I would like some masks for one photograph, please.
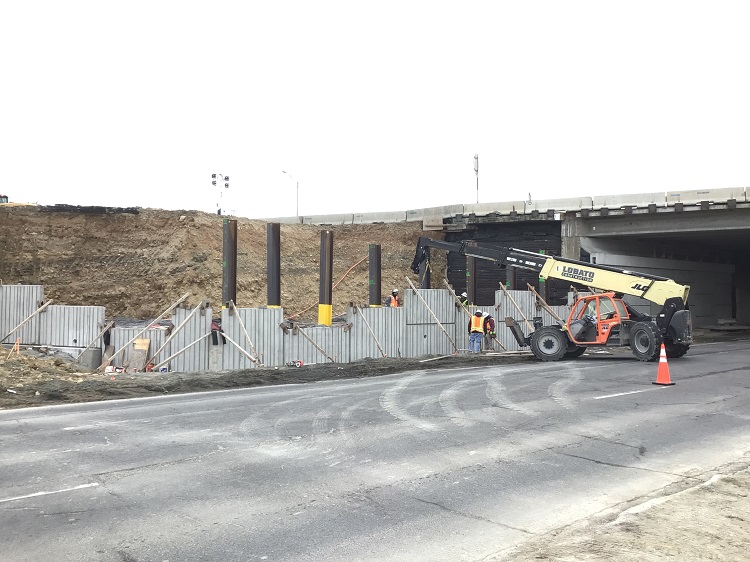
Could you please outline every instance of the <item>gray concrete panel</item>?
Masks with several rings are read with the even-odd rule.
[[[284,336],[284,362],[301,361],[306,364],[331,363],[327,356],[337,363],[349,363],[349,335],[342,325],[332,325],[331,327],[323,326],[300,328],[296,333],[290,329]],[[314,346],[310,340],[316,342]]]
[[[284,365],[284,334],[280,326],[283,321],[283,308],[238,308],[237,312],[264,366],[275,367]],[[222,326],[226,334],[252,355],[252,350],[240,325],[237,315],[232,315],[226,309],[222,311]],[[223,345],[223,370],[247,369],[257,366],[228,342]]]
[[[666,203],[669,205],[679,202],[686,204],[697,204],[706,201],[712,203],[723,203],[731,199],[739,201],[745,201],[745,187],[736,187],[732,188],[719,188],[699,190],[690,190],[670,191],[666,192]]]
[[[421,300],[411,289],[404,291],[404,301],[403,306],[407,311],[406,324],[435,324],[435,318],[430,314],[430,310],[434,314],[440,323],[455,323],[457,310],[455,300],[447,289],[417,289],[417,292],[422,298]]]
[[[594,196],[592,199],[594,209],[606,208],[611,209],[619,209],[625,206],[630,206],[638,208],[646,208],[650,204],[655,204],[663,206],[666,204],[666,192],[661,192],[617,195],[612,195]]]
[[[339,225],[352,224],[354,215],[350,213],[344,214],[319,215],[309,216],[302,216],[302,224],[317,225]]]
[[[187,347],[210,331],[212,315],[212,309],[208,308],[192,315],[185,325],[180,329],[165,350],[161,352],[156,361],[162,360],[186,348],[186,350],[172,360],[170,366],[170,370],[181,372],[191,372],[208,370],[209,366],[208,354],[211,343],[210,337],[203,339],[198,343],[189,348]],[[192,309],[178,308],[174,313],[172,321],[175,327],[180,326],[191,313]]]
[[[404,210],[399,212],[390,212],[368,213],[355,213],[353,216],[353,223],[356,224],[390,223],[406,222],[406,213]]]
[[[350,343],[350,358],[352,362],[367,358],[378,358],[382,357],[378,347],[378,343],[388,357],[400,357],[405,344],[404,337],[404,331],[406,324],[406,309],[402,307],[398,308],[375,307],[371,308],[361,308],[355,312],[350,308],[347,317],[352,326],[349,333]]]
[[[41,315],[40,338],[40,344],[58,347],[76,347],[83,348],[91,343],[104,327],[105,308],[100,306],[75,306],[49,305]],[[102,346],[98,341],[91,345],[98,348]]]

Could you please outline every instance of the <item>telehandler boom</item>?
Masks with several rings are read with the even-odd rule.
[[[426,259],[426,248],[431,247],[491,261],[503,266],[536,271],[541,279],[558,279],[568,281],[606,292],[580,298],[576,301],[564,326],[557,325],[545,326],[535,321],[535,331],[525,336],[516,321],[509,317],[504,320],[521,347],[529,346],[536,357],[544,361],[554,361],[566,357],[579,357],[591,346],[629,346],[636,357],[644,362],[658,359],[661,343],[665,344],[668,357],[682,357],[692,342],[692,320],[686,305],[690,286],[679,284],[670,279],[624,269],[545,255],[512,248],[497,248],[441,241],[420,236],[411,269],[418,274],[420,263]],[[660,305],[661,309],[655,318],[637,311],[622,300],[625,294],[639,297]]]

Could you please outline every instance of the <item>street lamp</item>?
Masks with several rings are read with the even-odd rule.
[[[217,174],[213,173],[212,176],[212,185],[217,187],[217,181],[219,182],[224,181],[224,188],[227,189],[229,188],[229,176],[225,176],[222,174]],[[223,192],[220,188],[219,193],[219,200],[217,203],[217,214],[220,215],[222,214],[222,205],[221,205],[223,194]]]
[[[296,216],[300,217],[299,216],[299,182],[292,175],[292,174],[286,171],[282,171],[282,173],[288,175],[296,184]]]

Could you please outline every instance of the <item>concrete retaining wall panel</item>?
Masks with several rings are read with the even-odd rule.
[[[305,364],[331,363],[326,354],[337,363],[349,363],[349,335],[343,326],[335,325],[330,327],[323,326],[303,328],[300,329],[324,351],[325,355],[300,333],[296,334],[290,329],[284,337],[284,362],[301,360]]]
[[[533,201],[530,203],[526,202],[525,207],[525,212],[528,213],[534,210],[541,212],[545,212],[549,210],[560,211],[576,211],[582,209],[591,209],[593,205],[593,201],[591,197],[581,197],[579,198],[568,198],[548,200],[543,200]]]
[[[512,201],[508,202],[481,203],[477,204],[464,204],[463,214],[468,215],[485,216],[494,213],[504,215],[508,215],[512,212],[524,213],[525,207],[525,203],[522,201]]]
[[[284,334],[280,326],[283,321],[283,308],[239,308],[237,311],[264,366],[277,367],[284,365]],[[244,369],[258,367],[228,341],[223,347],[223,369],[227,370]],[[222,310],[222,326],[225,332],[236,342],[252,355],[252,350],[242,329],[236,315],[230,315],[228,310]]]
[[[196,312],[179,331],[175,332],[175,336],[169,344],[167,349],[163,350],[155,360],[155,364],[184,349],[210,331],[212,315],[212,309],[208,308],[204,310]],[[209,367],[208,353],[211,343],[210,335],[172,359],[169,365],[170,371],[183,372],[207,371]],[[177,308],[174,313],[172,321],[176,328],[181,325],[191,313],[193,309]],[[157,346],[153,351],[159,350]]]
[[[0,285],[0,338],[4,337],[12,330],[32,314],[44,303],[44,288],[40,285]],[[38,345],[40,337],[40,328],[42,320],[38,314],[18,330],[10,335],[3,343],[14,343],[18,337],[23,345]]]
[[[354,215],[349,213],[345,214],[318,215],[310,216],[302,216],[302,224],[315,225],[337,225],[352,224]]]
[[[657,192],[653,193],[630,194],[620,195],[611,195],[597,196],[593,197],[593,209],[605,208],[612,209],[619,209],[625,206],[630,206],[638,208],[646,208],[650,204],[656,204],[661,206],[665,206],[666,198],[665,192]]]
[[[738,187],[736,188],[721,188],[701,190],[690,190],[670,191],[666,193],[666,203],[669,205],[679,202],[686,204],[698,204],[703,201],[707,201],[713,203],[724,203],[728,200],[733,199],[740,201],[745,201],[745,187]]]
[[[302,217],[298,216],[292,217],[286,217],[268,218],[260,219],[268,223],[291,224],[302,224]]]
[[[388,357],[400,357],[405,349],[404,332],[406,324],[406,312],[405,308],[368,307],[357,310],[349,309],[347,319],[352,325],[349,335],[350,341],[350,361],[354,362],[366,358],[378,358],[382,357],[375,339]]]
[[[353,224],[392,223],[406,222],[406,214],[405,210],[400,212],[391,212],[369,213],[355,213],[353,216]]]
[[[104,327],[105,308],[100,306],[74,306],[50,305],[41,313],[40,344],[58,347],[78,347],[82,349],[91,343]],[[101,342],[95,342],[91,347],[101,347]]]
[[[417,293],[426,301],[427,307],[422,301],[411,289],[404,291],[404,307],[407,311],[406,324],[434,324],[435,320],[428,310],[427,305],[435,315],[440,323],[455,323],[457,311],[455,300],[447,289],[417,289]]]
[[[123,348],[128,342],[142,331],[144,327],[116,327],[111,330],[111,344],[116,352]],[[149,357],[164,344],[167,337],[166,329],[156,328],[150,328],[138,337],[150,340]],[[117,367],[123,367],[130,360],[133,344],[131,344],[126,347],[124,352],[120,353],[111,364]],[[166,358],[171,354],[167,351]],[[167,345],[167,349],[171,346]]]

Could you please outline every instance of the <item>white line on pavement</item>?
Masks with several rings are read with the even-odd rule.
[[[626,392],[619,393],[608,395],[593,397],[594,400],[604,399],[632,394],[646,392],[654,390],[657,390],[664,387],[655,387],[651,388]]]
[[[23,499],[59,493],[81,489],[99,486],[99,483],[89,483],[69,488],[53,491],[44,491],[22,496],[14,497],[10,498],[0,499],[0,503],[8,502]]]

